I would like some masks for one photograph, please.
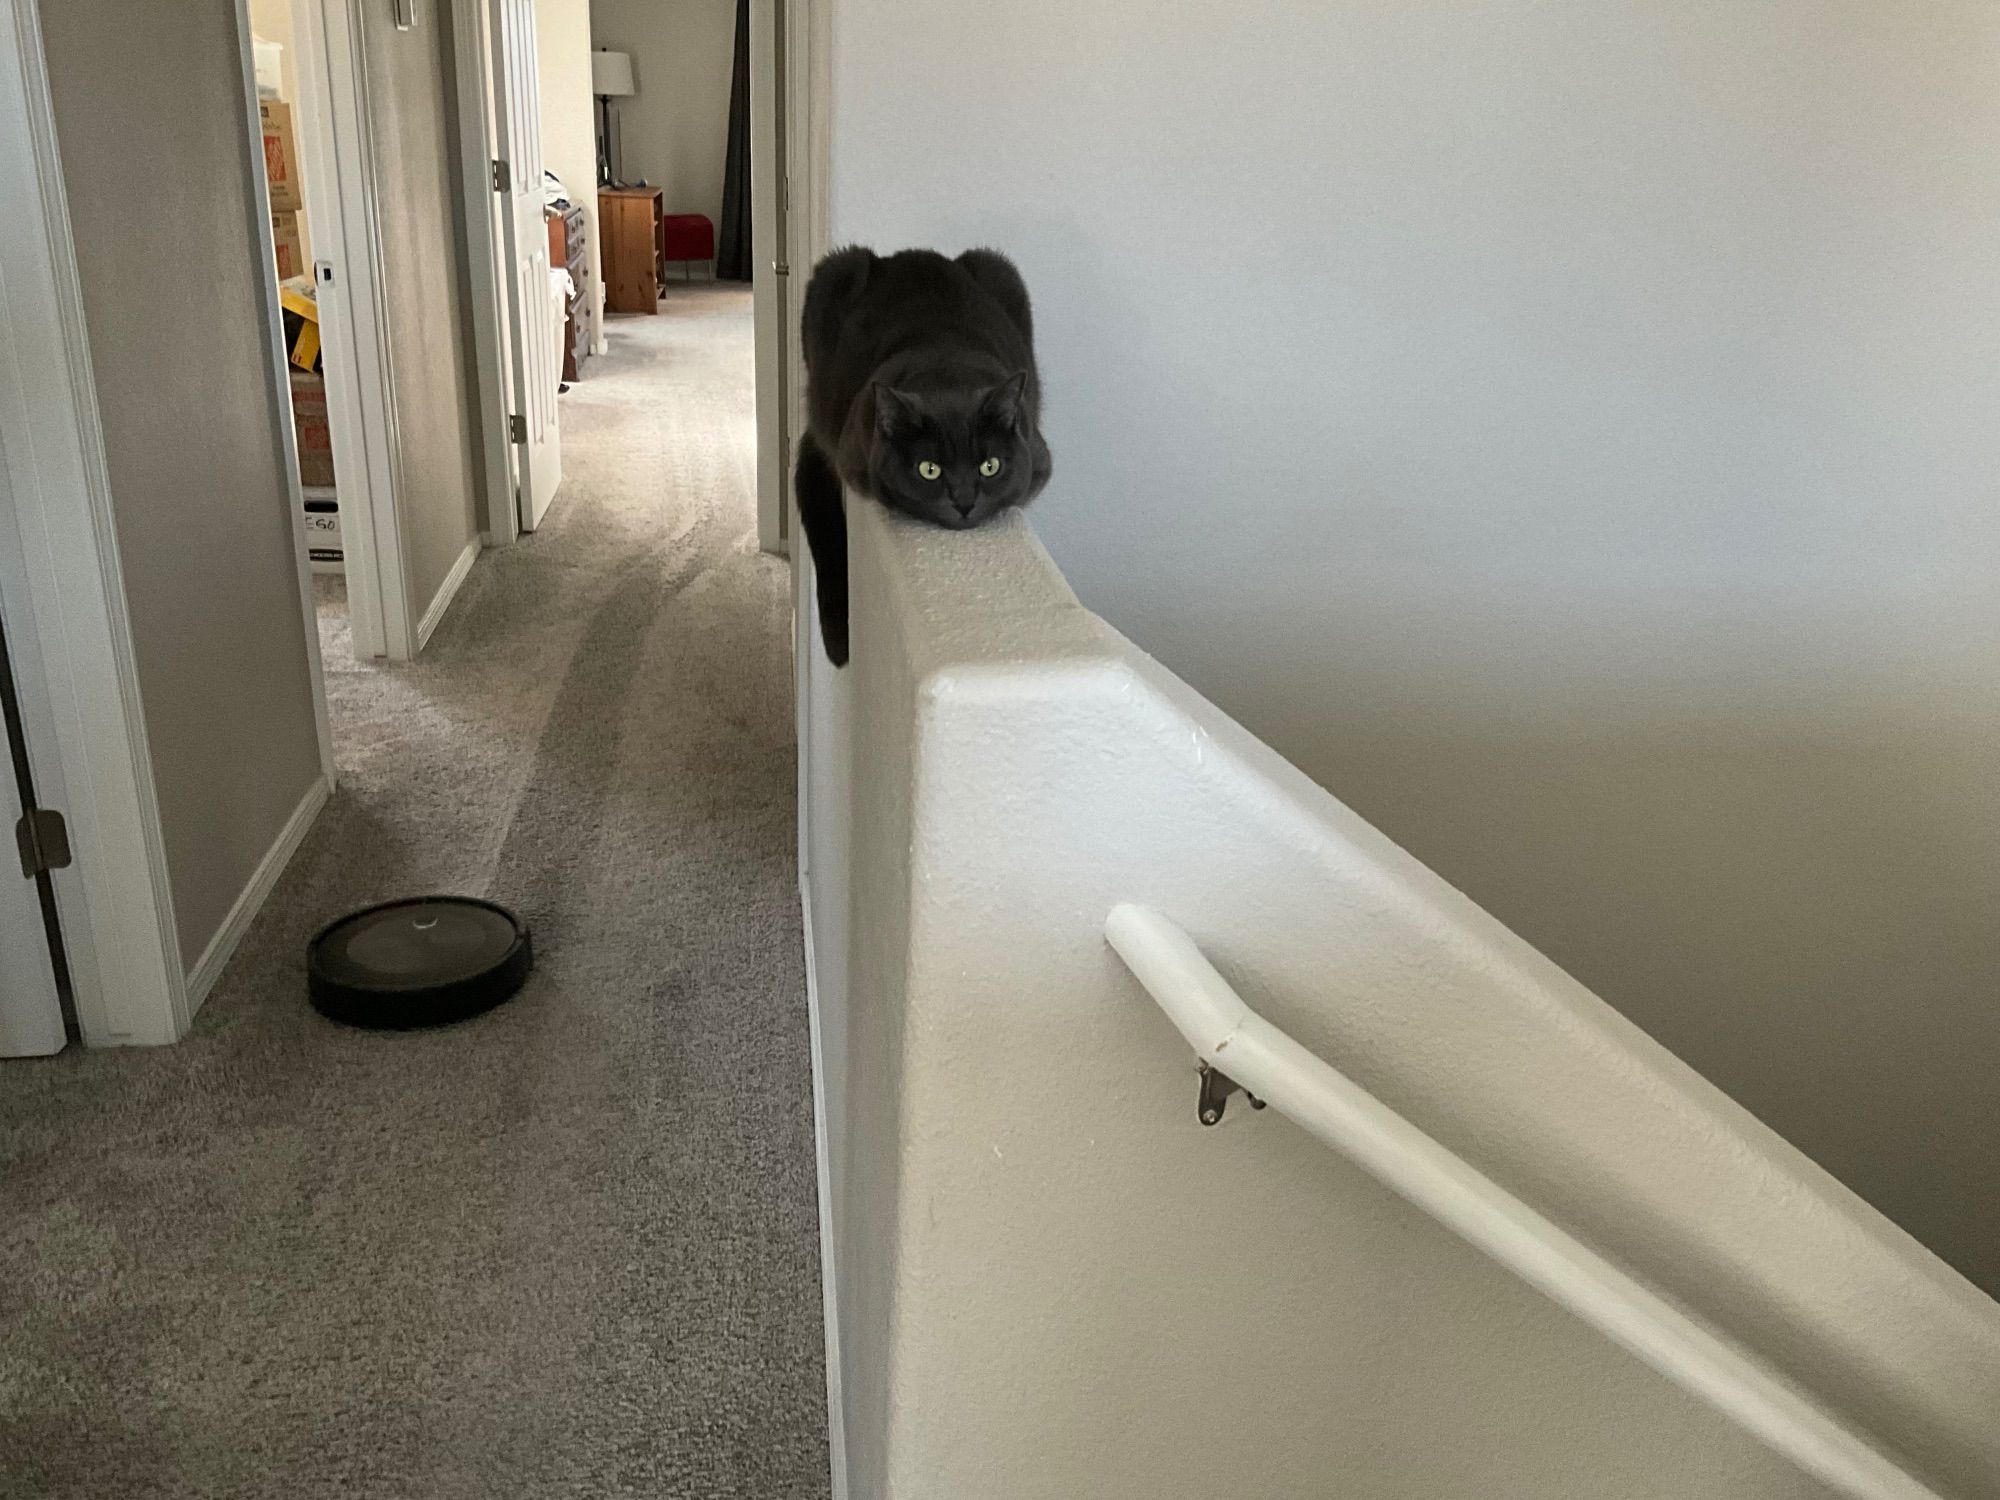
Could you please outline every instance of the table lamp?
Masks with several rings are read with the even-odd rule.
[[[610,99],[637,94],[630,53],[599,49],[592,53],[593,90],[598,100],[600,115],[598,151],[598,184],[603,187],[620,185],[620,153],[613,143],[615,120],[610,103]]]

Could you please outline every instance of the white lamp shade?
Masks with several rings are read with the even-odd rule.
[[[592,52],[593,93],[599,96],[630,96],[636,93],[631,55],[627,53],[607,50],[600,50]]]

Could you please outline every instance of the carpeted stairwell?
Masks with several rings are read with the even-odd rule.
[[[0,1496],[389,1500],[823,1496],[827,1464],[809,1066],[797,898],[787,576],[755,548],[749,294],[701,287],[672,294],[658,317],[617,320],[612,352],[562,399],[564,484],[543,532],[481,561],[421,663],[401,668],[355,665],[336,609],[323,630],[342,786],[181,1046],[0,1065]],[[338,1029],[304,1004],[302,946],[319,923],[369,901],[433,889],[488,894],[521,910],[536,932],[537,973],[512,1004],[459,1028],[398,1037]]]

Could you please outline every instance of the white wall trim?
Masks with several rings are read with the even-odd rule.
[[[821,1254],[831,1500],[850,1500],[851,1486],[845,1439],[845,1401],[833,1212],[833,1184],[822,1019],[812,896],[811,790],[814,599],[808,546],[799,542],[787,452],[776,498],[784,516],[776,538],[791,560],[797,757],[798,860],[812,1075],[818,1219]],[[792,208],[784,217],[789,275],[779,289],[778,317],[787,324],[779,344],[788,379],[772,383],[790,408],[783,430],[804,431],[803,349],[793,332],[806,278],[826,243],[826,190],[830,144],[830,6],[827,0],[772,0],[783,9],[786,38],[782,85],[787,95],[783,149]],[[765,396],[765,384],[760,371],[759,397]]]
[[[119,556],[103,439],[36,0],[0,0],[0,196],[17,218],[0,245],[0,442],[8,467],[35,625],[31,648],[49,697],[75,863],[55,881],[84,1039],[94,1045],[172,1042],[185,1032],[189,1014]]]
[[[808,841],[802,834],[800,841],[800,886],[813,1091],[818,1214],[824,1329],[831,1500],[848,1500],[850,1489],[845,1447],[844,1406],[832,1198],[831,1149],[828,1122],[811,890],[804,859]]]
[[[506,545],[521,534],[512,445],[508,433],[509,399],[504,302],[499,274],[499,252],[493,216],[495,197],[490,184],[490,165],[497,155],[491,109],[489,21],[486,0],[452,0],[458,114],[475,359],[475,386],[478,408],[480,453],[485,492],[484,525],[490,545]]]
[[[336,775],[331,725],[326,692],[297,447],[297,431],[292,412],[289,360],[284,341],[268,180],[258,164],[263,160],[249,0],[236,0],[245,105],[245,125],[251,150],[245,161],[255,222],[253,228],[262,262],[266,331],[266,362],[275,397],[274,416],[285,472],[286,498],[293,537],[322,777],[331,785]],[[199,996],[190,999],[190,1012],[200,1004]]]
[[[419,653],[428,643],[460,590],[482,550],[482,537],[476,536],[469,540],[450,570],[418,623],[416,635],[416,648]]]
[[[331,777],[314,781],[286,822],[189,973],[186,982],[190,1017],[204,1002],[260,910],[334,791]]]

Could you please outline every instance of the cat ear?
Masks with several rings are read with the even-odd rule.
[[[982,413],[1000,421],[1011,424],[1018,419],[1023,405],[1027,372],[1021,371],[988,391],[982,401]]]
[[[871,385],[878,431],[892,433],[915,426],[918,420],[915,402],[910,396],[878,380]]]

